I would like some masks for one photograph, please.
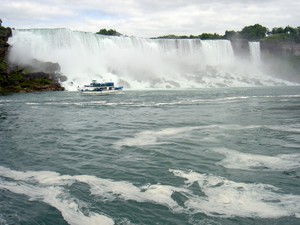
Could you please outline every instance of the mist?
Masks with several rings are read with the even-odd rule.
[[[293,82],[277,78],[263,68],[263,63],[261,59],[259,42],[249,43],[249,58],[240,58],[235,55],[230,41],[224,40],[172,39],[150,39],[131,37],[118,37],[104,36],[86,32],[72,31],[68,29],[31,29],[27,30],[14,30],[9,42],[11,46],[9,54],[9,60],[12,64],[24,66],[29,64],[34,60],[58,63],[62,74],[69,78],[61,84],[68,90],[76,90],[78,86],[88,83],[92,80],[105,81],[112,81],[128,89],[169,88],[192,88],[215,87],[235,87],[289,85],[293,85]]]

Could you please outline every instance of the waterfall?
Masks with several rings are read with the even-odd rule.
[[[230,41],[222,40],[178,39],[151,39],[132,37],[103,36],[87,32],[73,31],[66,29],[29,29],[25,30],[14,30],[13,35],[9,40],[10,47],[9,59],[11,63],[22,65],[29,64],[34,59],[46,62],[59,63],[63,75],[67,76],[68,80],[62,84],[69,90],[76,90],[77,85],[83,85],[94,79],[101,81],[112,81],[128,89],[161,88],[188,88],[209,87],[242,86],[268,85],[275,81],[270,82],[270,77],[264,77],[253,67],[251,63],[243,64],[234,55]],[[254,44],[250,43],[250,49],[254,49]]]
[[[260,42],[249,42],[250,57],[253,63],[257,65],[260,64],[261,59],[260,54]]]

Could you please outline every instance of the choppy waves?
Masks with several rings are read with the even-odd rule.
[[[220,149],[213,149],[211,150],[226,156],[226,158],[220,161],[218,164],[223,166],[227,168],[235,169],[252,170],[269,170],[282,171],[295,169],[300,168],[300,154],[281,154],[273,156],[269,156],[256,154],[243,153],[235,150],[228,149],[224,149],[218,148]]]
[[[170,101],[136,101],[111,101],[106,99],[100,100],[96,98],[92,100],[90,98],[80,99],[83,101],[73,101],[75,100],[67,101],[59,101],[29,102],[25,102],[26,105],[30,105],[59,106],[80,106],[84,107],[91,106],[116,107],[170,107],[175,106],[173,107],[179,106],[190,105],[215,104],[222,104],[235,103],[247,101],[254,99],[254,100],[258,100],[265,101],[263,100],[284,101],[282,102],[300,99],[300,95],[281,95],[273,96],[269,95],[257,96],[246,95],[244,96],[231,96],[219,98],[187,98],[189,99],[184,98]],[[13,101],[4,100],[0,100],[0,104],[8,103]],[[141,97],[151,97],[151,93],[150,95],[144,94],[146,95]],[[134,91],[130,91],[126,93],[129,94],[135,93]]]
[[[129,91],[123,95],[107,97],[82,96],[78,93],[64,92],[65,93],[17,94],[0,99],[0,130],[1,138],[0,194],[4,199],[0,208],[0,224],[21,223],[41,223],[51,217],[57,223],[64,220],[70,224],[115,224],[119,225],[138,224],[224,224],[269,223],[298,224],[300,217],[300,194],[299,190],[300,166],[300,150],[299,88],[278,89],[241,89],[173,91],[155,91],[143,92]],[[28,209],[25,213],[30,215],[22,220],[23,208],[29,205],[34,206],[34,213]],[[13,213],[2,212],[3,208],[10,208]],[[17,215],[15,220],[11,218],[15,209]],[[54,214],[46,214],[50,207]],[[38,218],[34,217],[33,213],[42,215]]]
[[[215,125],[192,126],[184,127],[173,127],[156,130],[147,130],[140,132],[136,133],[133,137],[127,138],[122,139],[114,143],[114,147],[119,149],[123,146],[142,146],[149,145],[166,144],[170,142],[164,141],[167,137],[173,138],[177,138],[185,135],[185,137],[190,136],[196,132],[204,133],[208,131],[211,133],[215,133],[216,137],[218,132],[219,135],[227,136],[230,135],[227,131],[257,130],[262,129],[275,131],[279,131],[287,133],[300,133],[300,124],[284,125],[279,126],[277,125],[254,125],[242,126],[237,124],[233,124],[219,125]],[[204,141],[209,141],[208,137],[199,137],[199,140]],[[210,141],[215,142],[219,142],[215,137]],[[300,147],[297,142],[291,147]],[[223,151],[214,149],[213,151],[217,151],[222,153],[227,151]],[[292,143],[286,143],[285,146],[287,147]],[[233,153],[238,153],[235,151],[230,151]]]
[[[199,212],[214,216],[235,217],[233,216],[247,217],[276,218],[286,216],[294,216],[299,217],[300,207],[298,203],[300,196],[288,194],[282,194],[279,189],[271,185],[259,183],[257,184],[252,184],[236,182],[227,179],[223,177],[215,176],[208,174],[203,174],[191,171],[187,172],[176,170],[171,170],[174,174],[176,176],[184,178],[187,185],[197,183],[203,194],[203,196],[192,196],[185,202],[185,206],[194,212]]]
[[[101,214],[81,209],[81,201],[70,195],[67,190],[73,183],[80,182],[89,185],[90,189],[90,193],[85,193],[93,196],[103,202],[112,201],[117,198],[128,201],[145,202],[149,202],[167,207],[174,213],[184,213],[188,214],[203,213],[210,216],[217,217],[247,217],[276,218],[290,216],[294,216],[300,219],[300,195],[285,194],[278,188],[268,184],[258,183],[256,184],[237,182],[222,177],[209,174],[192,171],[185,171],[170,169],[170,172],[179,179],[183,179],[183,183],[179,187],[170,185],[158,184],[146,184],[142,186],[138,186],[126,181],[117,181],[109,179],[103,179],[95,176],[85,175],[80,175],[70,176],[48,171],[28,171],[24,172],[12,170],[6,167],[0,166],[0,174],[1,178],[0,189],[6,189],[17,194],[22,194],[28,196],[30,201],[42,201],[54,207],[61,212],[64,219],[70,224],[114,224],[114,219],[108,215]],[[174,192],[186,197],[183,205],[178,203],[174,197]],[[195,183],[199,184],[199,192],[195,193],[193,189],[189,188]]]

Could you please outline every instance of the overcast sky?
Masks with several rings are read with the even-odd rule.
[[[144,37],[152,37],[170,34],[183,35],[197,35],[205,32],[223,34],[227,30],[231,30],[240,31],[243,27],[258,23],[270,29],[276,27],[284,27],[288,25],[295,27],[300,26],[300,0],[0,0],[0,17],[3,21],[3,25],[16,28],[69,28],[73,30],[96,32],[103,28],[107,28],[114,29],[123,34]]]

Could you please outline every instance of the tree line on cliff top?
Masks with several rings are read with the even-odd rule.
[[[199,35],[188,35],[190,36],[182,35],[177,35],[171,34],[163,36],[156,37],[154,38],[171,39],[196,39],[196,38],[204,40],[207,39],[226,39],[230,40],[239,39],[245,39],[249,41],[270,40],[281,40],[294,41],[300,44],[300,26],[295,28],[288,26],[284,27],[286,28],[280,27],[275,27],[270,30],[267,28],[259,24],[247,26],[240,31],[226,30],[225,34],[221,35],[216,33],[203,33]],[[97,34],[114,36],[118,36],[122,35],[122,34],[112,29],[101,29]]]

